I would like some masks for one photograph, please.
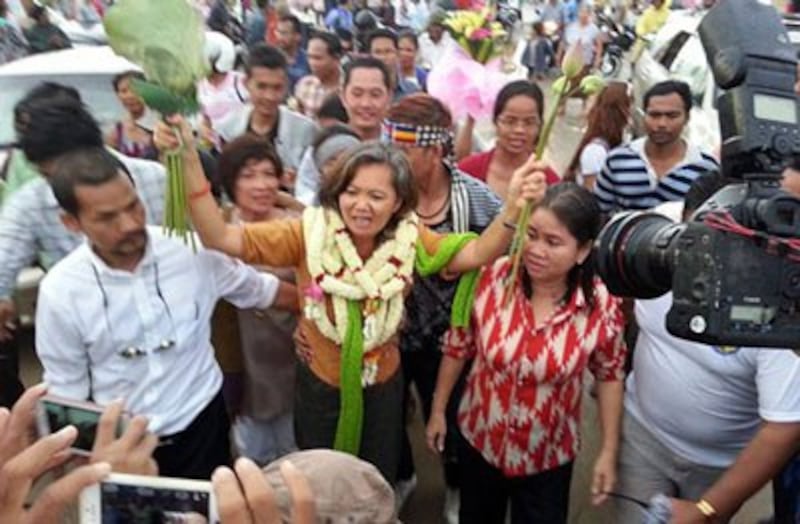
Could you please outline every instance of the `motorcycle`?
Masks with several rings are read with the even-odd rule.
[[[626,25],[616,23],[611,17],[598,13],[597,18],[598,24],[604,36],[604,44],[600,72],[604,77],[609,78],[617,76],[621,68],[623,61],[623,55],[630,50],[636,39],[636,34],[633,28]]]

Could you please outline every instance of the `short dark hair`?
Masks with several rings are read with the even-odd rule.
[[[398,45],[401,40],[408,40],[412,42],[415,48],[415,49],[419,49],[419,41],[417,36],[413,30],[407,29],[399,32],[397,37]]]
[[[314,39],[321,40],[326,46],[328,54],[339,59],[343,54],[341,42],[337,36],[332,33],[325,31],[313,31],[309,37],[309,42]]]
[[[287,22],[291,23],[293,31],[298,34],[303,34],[303,27],[302,23],[296,15],[290,14],[284,14],[279,17],[279,22]]]
[[[684,197],[683,219],[687,220],[691,214],[701,207],[703,203],[707,200],[714,194],[725,186],[729,184],[729,180],[718,170],[708,171],[698,176],[691,184]]]
[[[667,80],[655,84],[646,91],[643,98],[643,108],[646,112],[651,98],[657,96],[665,96],[673,93],[679,95],[683,102],[685,111],[688,115],[693,104],[690,86],[686,82],[678,80]]]
[[[349,187],[358,171],[364,166],[375,165],[386,165],[390,169],[393,186],[402,204],[387,225],[385,232],[389,233],[393,232],[401,218],[416,208],[418,197],[416,184],[411,173],[411,169],[404,153],[390,145],[375,141],[369,141],[360,144],[346,152],[336,163],[335,174],[330,177],[323,177],[319,190],[319,202],[322,207],[339,211],[339,196]]]
[[[112,81],[112,85],[115,92],[119,91],[119,84],[123,81],[127,79],[135,79],[144,81],[146,78],[143,72],[136,70],[129,70],[118,74],[113,77]]]
[[[14,125],[19,134],[21,127],[30,119],[27,115],[27,109],[29,105],[39,100],[47,100],[51,101],[57,99],[65,98],[74,100],[80,103],[82,101],[79,91],[73,87],[53,82],[41,82],[27,92],[14,106]]]
[[[349,85],[353,71],[357,69],[376,69],[380,71],[384,80],[384,84],[390,92],[393,91],[391,75],[388,68],[383,62],[376,58],[371,56],[359,56],[350,61],[345,68],[345,74],[343,86],[345,88]]]
[[[247,76],[251,75],[253,67],[262,67],[268,69],[275,70],[280,69],[287,73],[288,67],[287,59],[284,54],[276,47],[263,43],[258,43],[248,49],[248,56],[245,62],[245,69]]]
[[[544,97],[542,92],[538,85],[527,80],[517,80],[507,84],[498,92],[493,109],[493,120],[496,121],[500,114],[504,111],[505,107],[509,100],[517,96],[525,96],[530,98],[536,102],[539,118],[542,119],[544,111]]]
[[[224,189],[230,200],[236,204],[235,193],[235,187],[243,169],[249,162],[266,160],[273,165],[277,178],[280,179],[283,173],[283,165],[278,155],[271,144],[265,139],[248,134],[244,134],[223,146],[222,152],[218,160],[218,173]]]
[[[97,186],[107,183],[124,174],[135,185],[132,177],[124,165],[111,153],[103,146],[74,149],[60,157],[52,175],[48,180],[54,195],[61,208],[66,212],[74,216],[78,215],[80,209],[76,194],[76,186]]]
[[[330,118],[337,120],[346,124],[349,122],[349,116],[338,93],[331,93],[324,98],[322,103],[317,112],[317,119]]]
[[[393,43],[396,49],[398,45],[398,38],[396,32],[388,28],[378,28],[373,30],[368,34],[365,42],[367,50],[370,50],[372,44],[374,40],[381,38],[390,39]]]
[[[353,32],[347,29],[343,28],[337,28],[335,31],[336,36],[341,40],[345,40],[352,43],[354,39]]]
[[[38,99],[26,104],[20,117],[23,121],[17,127],[18,145],[29,161],[36,163],[50,160],[77,149],[103,146],[103,138],[99,126],[82,102],[69,97],[62,97],[53,99]]]

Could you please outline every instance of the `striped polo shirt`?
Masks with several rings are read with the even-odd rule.
[[[645,136],[627,144],[616,148],[610,152],[595,184],[594,193],[603,212],[612,213],[617,211],[650,209],[664,202],[682,200],[694,180],[704,172],[719,170],[719,165],[716,159],[710,155],[699,150],[695,145],[688,142],[684,158],[659,180],[644,151]]]

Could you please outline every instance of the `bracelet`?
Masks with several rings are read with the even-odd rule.
[[[193,201],[198,199],[206,195],[210,194],[211,190],[211,185],[207,180],[205,186],[201,189],[197,191],[191,193],[188,197],[189,201]]]
[[[714,507],[705,499],[700,499],[696,504],[697,509],[702,513],[705,518],[710,519],[716,517],[718,513]]]

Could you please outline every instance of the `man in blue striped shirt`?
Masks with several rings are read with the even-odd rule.
[[[644,94],[645,124],[647,136],[614,149],[609,154],[593,191],[601,208],[606,214],[624,210],[648,209],[668,201],[682,200],[695,178],[704,172],[719,169],[719,164],[712,156],[682,138],[682,132],[687,123],[692,103],[690,88],[684,81],[667,80],[654,85]]]

